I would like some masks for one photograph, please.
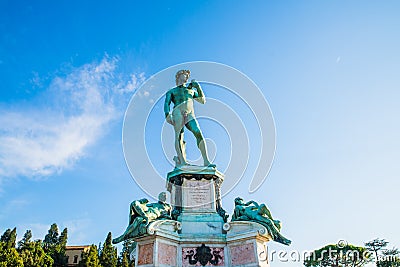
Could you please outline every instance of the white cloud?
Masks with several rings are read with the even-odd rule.
[[[96,143],[105,133],[110,122],[122,116],[130,94],[144,81],[144,73],[124,75],[118,71],[118,59],[106,56],[101,62],[88,64],[73,70],[63,77],[55,77],[43,96],[34,103],[26,103],[11,107],[0,108],[0,182],[5,178],[9,177],[24,176],[32,178],[39,178],[60,172],[66,168],[73,166],[76,161],[83,157],[88,147]],[[38,102],[40,103],[39,107],[32,105]]]

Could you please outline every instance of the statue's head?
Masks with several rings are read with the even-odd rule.
[[[237,199],[236,197],[234,201],[235,205],[240,205],[244,203],[242,198],[241,197],[237,197]]]
[[[166,192],[161,192],[158,196],[158,200],[161,202],[165,202],[167,197]]]
[[[177,86],[181,85],[185,83],[189,80],[190,74],[190,70],[179,70],[176,74],[175,76],[176,80],[176,84]]]

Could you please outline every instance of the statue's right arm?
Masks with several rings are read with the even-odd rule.
[[[170,113],[170,105],[172,101],[172,96],[173,98],[171,91],[168,91],[165,98],[164,106],[164,110],[166,121],[172,125],[174,125],[174,122],[172,117]]]
[[[167,118],[170,112],[170,105],[172,101],[172,94],[169,90],[166,94],[164,105],[164,108],[165,118]]]

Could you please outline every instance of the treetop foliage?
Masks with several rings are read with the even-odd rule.
[[[65,254],[68,237],[68,231],[65,227],[60,235],[57,224],[53,223],[50,227],[43,240],[32,240],[32,230],[27,230],[21,240],[16,245],[17,233],[16,228],[10,229],[6,229],[0,237],[0,267],[66,267],[68,263],[68,259]],[[87,252],[82,253],[82,259],[78,265],[82,267],[133,267],[134,263],[129,257],[129,253],[126,247],[124,252],[119,258],[117,254],[117,250],[112,244],[112,236],[109,232],[103,245],[98,247],[93,244]]]
[[[376,267],[396,267],[400,266],[400,251],[396,248],[388,249],[384,248],[390,243],[384,239],[379,239],[377,238],[365,243],[365,247],[360,247],[349,244],[341,245],[343,244],[330,244],[314,251],[304,260],[304,266],[309,267],[361,267],[375,260]]]
[[[335,267],[343,266],[347,266],[360,267],[371,261],[370,253],[366,253],[367,249],[363,247],[359,247],[349,244],[342,246],[335,244],[331,244],[323,247],[312,252],[304,261],[304,265],[308,267],[318,267],[337,266]]]

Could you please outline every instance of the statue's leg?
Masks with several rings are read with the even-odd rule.
[[[128,239],[130,234],[134,229],[134,224],[132,223],[133,224],[129,224],[124,233],[120,236],[112,240],[114,241],[111,241],[115,244],[119,243],[127,239],[127,237]]]
[[[259,214],[262,215],[264,214],[265,215],[270,219],[273,221],[275,219],[273,219],[271,214],[270,211],[265,204],[261,204],[259,207]]]
[[[265,216],[270,219],[277,229],[280,231],[281,227],[281,224],[279,220],[274,220],[269,209],[268,208],[265,204],[262,204],[259,206],[258,213],[262,216],[266,215]]]
[[[204,166],[208,166],[211,164],[208,158],[207,150],[204,138],[200,129],[198,123],[196,119],[191,119],[186,123],[186,127],[193,133],[196,139],[197,143],[197,145],[202,155],[204,163]]]
[[[124,237],[126,236],[122,235],[118,237],[113,239],[112,242],[113,244],[117,244],[123,241],[124,241]]]
[[[180,164],[181,165],[185,165],[187,164],[183,151],[183,133],[184,121],[184,117],[178,112],[172,116],[174,116],[174,120],[175,140],[175,148]]]
[[[181,147],[182,156],[184,160],[184,162],[187,162],[186,157],[186,142],[184,140],[184,127],[182,127],[179,138],[180,142],[180,149]]]

